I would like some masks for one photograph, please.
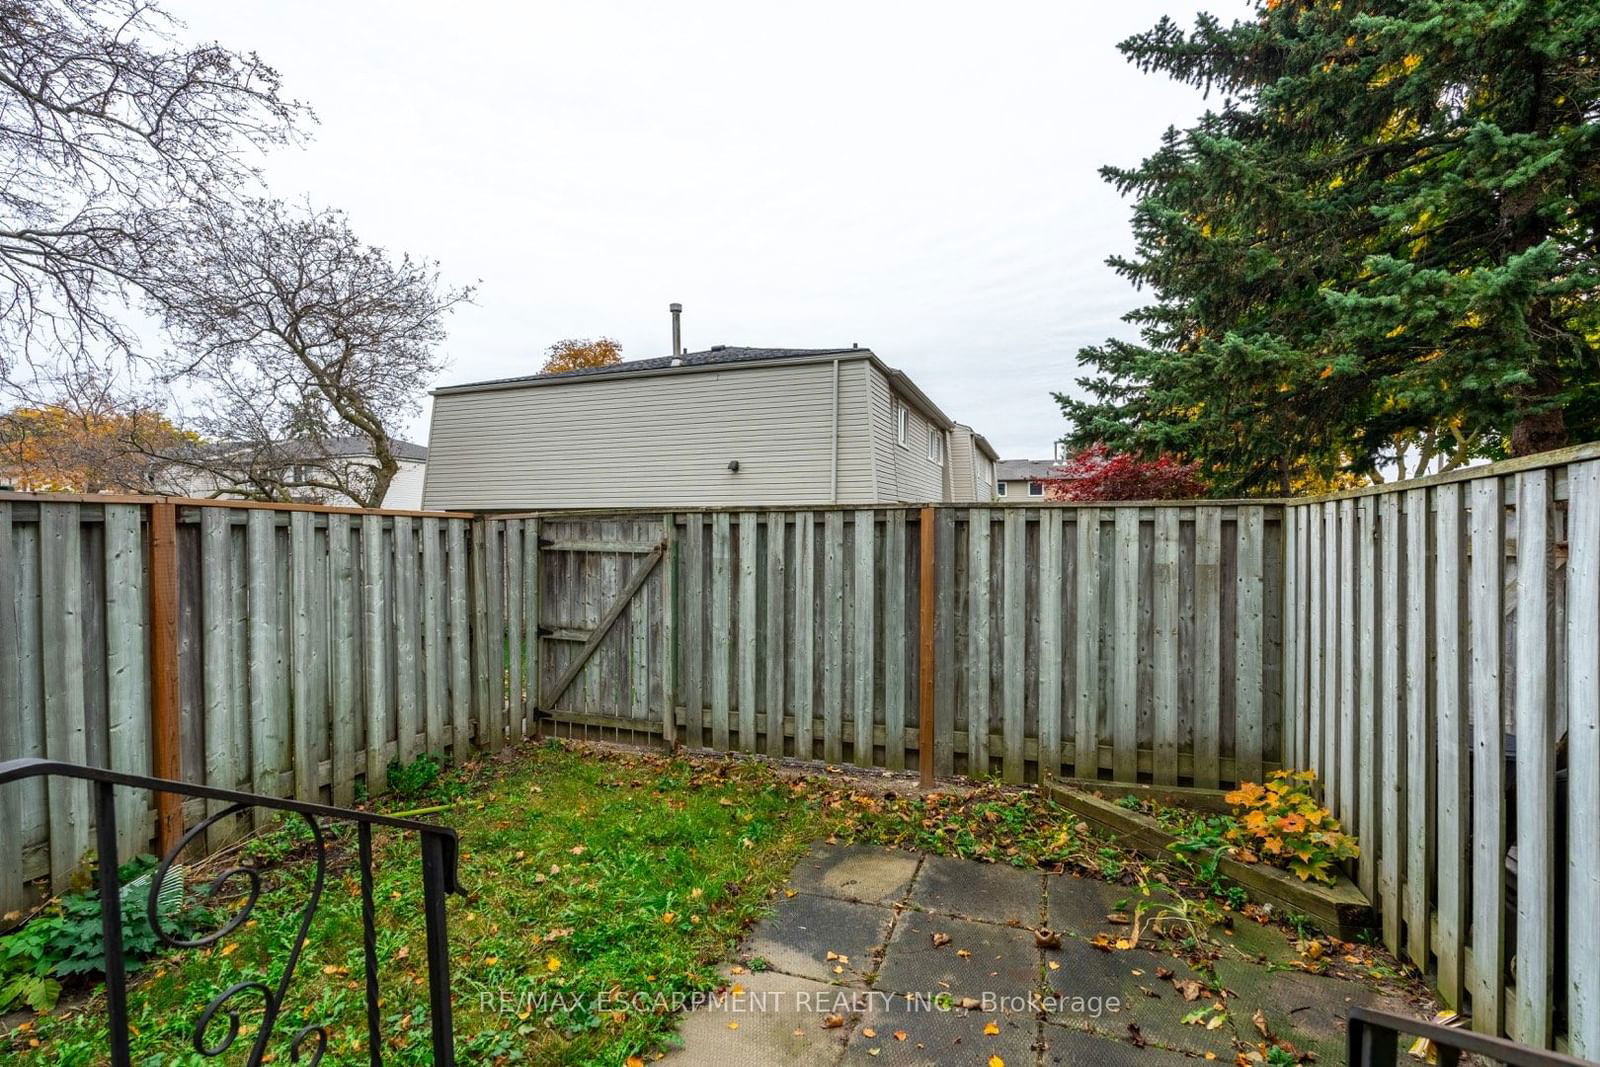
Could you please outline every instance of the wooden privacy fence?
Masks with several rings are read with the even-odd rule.
[[[997,774],[1014,783],[1048,774],[1217,785],[1255,777],[1281,762],[1282,509],[1271,505],[1202,506],[966,507],[708,512],[610,516],[557,514],[488,522],[489,545],[545,543],[508,587],[538,590],[539,606],[514,609],[541,624],[530,660],[546,680],[539,715],[560,732],[642,739],[902,769],[919,757],[922,523],[933,523],[932,656],[933,765],[937,773]]]
[[[1600,1058],[1600,446],[1584,448],[1292,505],[1286,511],[1286,675],[1289,762],[1319,770],[1330,806],[1359,836],[1363,849],[1356,878],[1381,911],[1385,944],[1435,976],[1446,1001],[1469,1009],[1478,1028],[1546,1048],[1563,1031],[1574,1053]]]

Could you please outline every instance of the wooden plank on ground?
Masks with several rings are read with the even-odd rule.
[[[1063,751],[1061,718],[1064,650],[1061,639],[1063,580],[1062,514],[1057,508],[1041,509],[1039,521],[1038,610],[1039,651],[1038,690],[1039,779],[1041,784],[1062,774]]]
[[[815,686],[814,641],[815,578],[814,553],[814,515],[810,512],[803,511],[795,513],[795,568],[792,635],[793,649],[793,698],[795,722],[794,753],[799,759],[814,759],[813,697]]]
[[[335,804],[345,806],[353,804],[355,780],[357,668],[358,658],[355,577],[352,554],[350,515],[337,513],[328,515],[329,565],[331,601],[330,659],[332,674],[332,729],[331,733],[332,795]]]
[[[1217,788],[1220,782],[1221,555],[1221,509],[1214,506],[1196,507],[1195,558],[1195,599],[1194,750],[1195,784],[1203,788]]]
[[[884,714],[886,734],[884,766],[891,770],[904,770],[906,763],[905,727],[907,718],[907,634],[914,616],[907,610],[906,589],[907,563],[907,511],[892,510],[885,513],[883,638]]]
[[[1178,625],[1180,586],[1179,563],[1179,509],[1159,506],[1155,511],[1152,588],[1153,596],[1153,706],[1154,726],[1153,743],[1155,767],[1154,780],[1157,784],[1173,785],[1177,783],[1179,736],[1179,638]]]
[[[738,749],[744,752],[757,752],[757,662],[759,629],[758,618],[758,513],[746,511],[739,514],[738,630]]]
[[[711,626],[710,641],[711,652],[710,677],[713,747],[719,751],[727,751],[730,747],[732,629],[731,608],[731,516],[724,511],[712,516]]]
[[[1468,620],[1471,673],[1469,681],[1469,717],[1472,741],[1472,894],[1471,955],[1467,977],[1474,1029],[1498,1035],[1504,1019],[1504,940],[1505,870],[1504,766],[1502,750],[1501,669],[1504,521],[1500,479],[1488,476],[1471,482],[1469,527],[1470,573]]]
[[[1076,540],[1075,657],[1075,716],[1074,777],[1096,779],[1099,769],[1100,680],[1098,671],[1101,627],[1099,587],[1100,510],[1092,508],[1075,509]]]
[[[968,775],[975,777],[987,776],[991,767],[988,746],[991,725],[990,704],[990,676],[991,622],[990,591],[992,586],[990,557],[991,511],[975,507],[969,510],[968,535],[968,601],[967,695]]]
[[[78,505],[46,503],[39,506],[40,577],[46,758],[53,760],[81,764],[89,762],[84,672],[82,540]],[[68,889],[76,868],[90,847],[93,811],[87,782],[55,776],[47,781],[49,827],[50,891],[57,894]]]
[[[1004,514],[1003,528],[1004,540],[1002,604],[1002,733],[1004,746],[1002,772],[1006,783],[1019,784],[1024,780],[1025,700],[1026,665],[1029,651],[1027,642],[1026,585],[1029,573],[1026,557],[1026,513],[1018,509],[1007,509]]]
[[[858,510],[853,513],[855,542],[854,607],[852,635],[853,694],[852,703],[854,732],[852,758],[855,765],[867,767],[875,766],[873,738],[876,662],[875,651],[876,623],[875,619],[876,511]]]
[[[1424,971],[1428,968],[1433,826],[1432,758],[1433,754],[1431,696],[1428,671],[1430,647],[1428,604],[1429,552],[1428,537],[1430,523],[1428,489],[1408,489],[1405,500],[1406,530],[1406,699],[1406,840],[1407,854],[1404,892],[1408,954]]]
[[[1593,950],[1600,944],[1600,828],[1600,460],[1571,465],[1568,475],[1567,640],[1568,745],[1567,978],[1568,1038],[1573,1055],[1590,1059],[1600,1058],[1600,954]]]
[[[450,607],[449,616],[450,633],[452,760],[458,765],[465,762],[473,747],[472,710],[472,687],[473,667],[470,619],[470,564],[468,544],[469,520],[449,518],[446,522],[448,558],[447,562]],[[531,560],[536,563],[539,554],[536,536],[530,546]],[[532,703],[537,704],[537,690],[530,685]],[[532,683],[539,681],[535,662]]]
[[[288,711],[276,613],[278,587],[275,517],[270,511],[252,510],[246,516],[246,538],[248,617],[248,642],[251,774],[252,792],[276,795],[279,772],[284,770],[281,733]],[[257,828],[271,823],[271,812],[256,808],[253,814]]]
[[[822,683],[823,759],[830,763],[842,762],[843,733],[842,714],[843,692],[844,569],[845,559],[843,515],[836,509],[825,512],[823,556],[823,630]]]
[[[369,514],[361,516],[362,582],[365,639],[363,644],[365,683],[363,689],[366,732],[366,786],[369,794],[376,795],[386,790],[387,782],[384,753],[388,732],[388,711],[391,700],[389,658],[390,616],[389,612],[388,557],[382,516]]]
[[[150,775],[149,666],[145,651],[147,615],[140,505],[108,505],[104,506],[105,546],[108,719],[108,766],[113,770],[142,775]],[[121,789],[116,791],[119,856],[130,857],[150,850],[147,814],[152,799],[139,790]],[[287,711],[286,701],[277,710],[279,729]],[[6,706],[10,718],[17,716],[15,697]],[[0,826],[17,829],[21,821],[0,822]],[[0,595],[0,605],[13,605],[15,600]],[[9,529],[0,529],[0,537],[9,542]],[[10,648],[0,648],[0,656],[14,654]],[[6,759],[5,748],[0,743],[0,760]],[[0,886],[0,900],[6,895]]]
[[[419,706],[421,659],[419,648],[421,623],[418,557],[415,534],[415,520],[408,516],[396,516],[393,521],[395,612],[395,680],[397,719],[398,760],[401,765],[408,765],[417,758],[417,735],[423,723]],[[478,685],[481,691],[486,686],[487,665],[480,665]],[[483,600],[480,592],[475,606],[481,618]],[[480,732],[485,728],[480,707]],[[482,636],[487,630],[480,628],[477,632]]]
[[[1550,1048],[1552,1040],[1553,962],[1553,916],[1555,912],[1554,845],[1556,779],[1554,709],[1552,688],[1553,646],[1549,626],[1552,545],[1550,535],[1551,471],[1541,468],[1516,475],[1517,543],[1517,594],[1515,647],[1516,821],[1517,865],[1516,906],[1516,978],[1512,1038],[1539,1048]]]

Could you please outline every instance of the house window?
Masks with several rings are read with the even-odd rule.
[[[937,465],[942,465],[944,460],[944,434],[930,423],[928,441],[928,459]]]
[[[1037,481],[1030,481],[1027,494],[1031,497],[1044,497],[1044,487],[1042,483]]]
[[[908,410],[904,404],[896,403],[895,408],[895,415],[897,442],[902,447],[908,448],[908,425],[909,421]]]
[[[1001,497],[1005,497],[1007,493],[1007,483],[1002,481],[997,484],[996,488],[997,496]]]

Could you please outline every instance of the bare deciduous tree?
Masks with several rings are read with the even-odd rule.
[[[194,213],[171,231],[159,256],[162,317],[177,346],[166,362],[166,375],[199,392],[195,425],[212,443],[206,450],[168,456],[170,461],[204,472],[229,491],[264,499],[305,499],[344,495],[364,506],[379,507],[399,464],[392,443],[396,428],[419,409],[419,398],[444,364],[438,348],[445,336],[444,321],[453,308],[471,298],[472,289],[443,287],[436,264],[366,245],[353,233],[341,211],[293,208],[278,201],[251,201]],[[369,448],[370,464],[337,462],[355,436]]]
[[[176,21],[143,0],[0,0],[0,374],[9,377],[12,359],[89,360],[109,350],[131,351],[131,338],[119,316],[122,302],[151,284],[152,251],[161,245],[175,208],[250,187],[258,149],[291,139],[297,123],[312,117],[302,105],[281,99],[278,74],[253,54],[238,54],[215,44],[189,48],[175,43]]]

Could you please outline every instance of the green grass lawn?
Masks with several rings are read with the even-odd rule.
[[[454,808],[433,817],[458,829],[462,842],[461,879],[468,896],[449,898],[449,924],[457,1049],[464,1064],[621,1065],[671,1048],[676,998],[718,987],[717,969],[752,923],[770,908],[794,863],[817,838],[864,841],[1032,867],[1063,864],[1125,882],[1144,869],[1110,844],[1077,835],[1071,815],[1038,794],[988,785],[923,795],[870,774],[799,774],[733,758],[660,756],[546,742],[461,768],[428,786],[429,775],[406,775],[427,788],[422,797],[384,799],[389,811],[453,797]],[[248,861],[263,868],[266,890],[247,924],[213,948],[147,960],[130,993],[135,1063],[145,1067],[243,1061],[258,1004],[242,997],[240,1042],[222,1060],[204,1059],[192,1047],[194,1020],[213,995],[241,979],[276,980],[298,924],[311,872],[308,832],[297,822],[269,832],[244,846]],[[353,829],[333,828],[327,888],[271,1047],[270,1062],[289,1063],[288,1044],[301,1027],[320,1022],[330,1030],[327,1064],[367,1063],[359,884]],[[375,873],[385,1064],[431,1062],[418,850],[414,836],[375,834]],[[29,1062],[80,1066],[105,1062],[103,1000],[80,988],[46,1016],[12,1015],[0,1028],[0,1053]],[[226,1018],[214,1022],[206,1040],[215,1044],[226,1035]]]

